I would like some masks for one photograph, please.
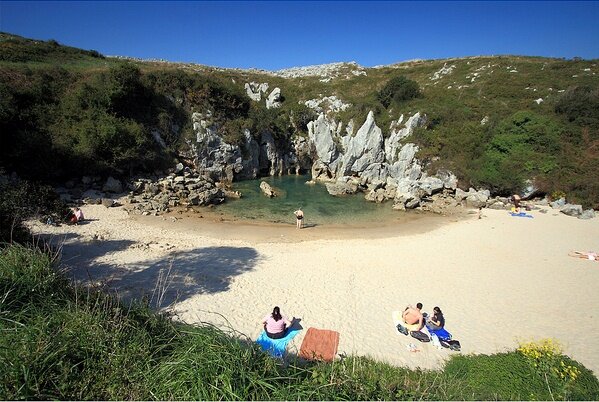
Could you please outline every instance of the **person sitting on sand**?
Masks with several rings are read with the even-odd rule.
[[[67,215],[66,219],[69,224],[76,224],[84,220],[84,216],[82,211],[80,208],[76,207],[73,209],[69,210],[69,212]]]
[[[76,223],[81,222],[84,220],[84,216],[82,211],[80,208],[76,207],[74,213],[75,218],[76,216]]]
[[[301,229],[303,225],[304,214],[300,207],[298,210],[294,211],[294,214],[296,218],[296,227],[299,229]]]
[[[443,314],[440,308],[438,307],[434,307],[433,310],[433,315],[430,317],[428,317],[428,326],[429,326],[431,330],[438,330],[444,327],[445,321]]]
[[[268,337],[272,339],[280,339],[284,337],[286,330],[291,326],[291,322],[285,317],[281,315],[279,306],[275,306],[271,314],[267,315],[264,319],[262,323]]]
[[[402,318],[405,324],[412,326],[411,330],[416,331],[421,330],[424,326],[424,317],[421,311],[422,307],[423,307],[422,303],[417,303],[416,308],[412,307],[411,305],[407,306],[402,314]]]

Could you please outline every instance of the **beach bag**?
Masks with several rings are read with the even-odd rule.
[[[430,339],[428,335],[421,331],[411,331],[410,334],[413,337],[418,340],[422,342],[430,342]]]
[[[398,323],[396,326],[396,328],[398,331],[398,332],[402,333],[402,334],[407,336],[409,332],[407,328]]]
[[[461,346],[459,341],[455,340],[440,340],[441,345],[446,348],[448,348],[454,351],[459,351],[461,350]]]

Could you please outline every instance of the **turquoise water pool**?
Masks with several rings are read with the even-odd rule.
[[[280,177],[271,177],[234,183],[233,189],[242,192],[242,198],[235,200],[228,199],[225,203],[218,206],[215,210],[240,219],[280,223],[295,223],[293,212],[300,207],[305,213],[305,226],[326,225],[370,224],[398,219],[403,213],[392,210],[390,202],[379,204],[366,201],[363,193],[339,197],[330,196],[323,184],[305,184],[310,180],[309,176],[288,175]],[[270,199],[262,193],[259,186],[263,180],[275,188],[278,196]]]

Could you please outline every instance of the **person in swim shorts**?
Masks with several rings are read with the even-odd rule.
[[[300,207],[298,210],[294,211],[294,214],[296,218],[296,227],[299,229],[301,229],[303,225],[304,214]]]

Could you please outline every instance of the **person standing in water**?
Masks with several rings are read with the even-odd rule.
[[[296,218],[296,225],[297,229],[301,229],[303,226],[304,213],[302,212],[301,207],[297,209],[299,210],[294,211],[294,214]]]

